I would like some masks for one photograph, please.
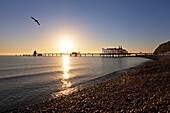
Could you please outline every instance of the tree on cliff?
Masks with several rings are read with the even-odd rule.
[[[169,52],[170,50],[170,41],[167,42],[159,45],[160,46],[156,48],[154,52],[154,54],[163,53]]]

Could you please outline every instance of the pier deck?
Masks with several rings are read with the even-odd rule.
[[[154,59],[158,59],[159,57],[166,56],[170,56],[170,53],[166,53],[154,55],[153,53],[107,53],[109,54],[101,53],[81,53],[77,54],[67,53],[38,53],[37,56],[50,57],[55,57],[59,56],[68,55],[71,57],[84,57],[89,56],[93,57],[93,56],[108,57],[112,58],[123,57],[140,57]],[[31,54],[23,54],[23,56],[34,56]]]
[[[108,57],[112,57],[127,56],[133,56],[148,55],[153,55],[153,53],[106,53],[108,54],[104,53],[81,53],[77,54],[67,53],[38,53],[37,56],[61,56],[66,55],[79,57],[77,56],[81,57],[82,56],[95,56]],[[23,54],[23,56],[34,56],[31,54]]]

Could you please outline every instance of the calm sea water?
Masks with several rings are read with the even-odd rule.
[[[141,58],[130,57],[122,58],[112,58],[90,57],[71,57],[67,56],[57,57],[27,57],[5,56],[0,56],[0,111],[10,110],[16,108],[25,106],[31,104],[37,103],[45,100],[51,98],[58,92],[66,90],[71,87],[83,82],[91,80],[102,76],[112,72],[136,66],[148,60],[147,59]]]

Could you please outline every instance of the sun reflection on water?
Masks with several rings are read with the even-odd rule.
[[[60,81],[63,83],[62,87],[65,88],[71,87],[72,84],[67,80],[70,78],[69,71],[70,67],[69,66],[69,56],[68,55],[64,55],[63,58],[63,71],[64,75],[63,73],[63,79]]]

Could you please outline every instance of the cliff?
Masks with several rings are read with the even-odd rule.
[[[154,52],[154,54],[163,53],[169,52],[170,50],[170,41],[168,41],[168,42],[160,44],[159,47],[156,48]]]

